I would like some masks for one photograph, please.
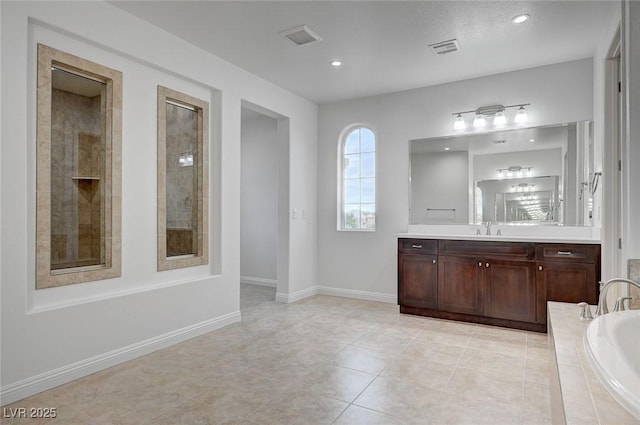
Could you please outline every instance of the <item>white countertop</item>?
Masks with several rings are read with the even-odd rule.
[[[583,238],[562,237],[540,236],[531,236],[527,235],[523,236],[511,235],[467,235],[445,234],[402,233],[395,234],[399,238],[428,239],[455,240],[486,241],[519,242],[555,243],[590,244],[601,244],[600,240]]]

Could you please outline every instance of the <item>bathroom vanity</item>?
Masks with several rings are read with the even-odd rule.
[[[501,240],[497,238],[440,238],[398,237],[398,304],[402,313],[487,324],[541,332],[546,332],[547,313],[546,309],[547,301],[554,301],[574,303],[585,301],[591,304],[597,303],[600,274],[600,245],[596,243]]]

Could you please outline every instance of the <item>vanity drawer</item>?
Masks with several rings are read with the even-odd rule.
[[[600,249],[600,245],[566,244],[537,244],[536,249],[536,254],[538,261],[568,262],[577,263],[595,263],[599,257]]]
[[[488,241],[449,240],[448,240],[439,240],[439,251],[441,255],[470,256],[468,255],[479,256],[486,258],[500,258],[507,257],[511,259],[533,260],[535,256],[534,244],[527,242],[510,242]]]
[[[399,252],[407,253],[430,254],[437,254],[437,240],[425,239],[403,239],[398,239],[398,246]]]

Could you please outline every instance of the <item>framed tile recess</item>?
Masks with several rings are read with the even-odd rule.
[[[41,289],[119,277],[121,273],[121,145],[122,123],[122,73],[118,71],[42,44],[37,44],[36,208],[36,289]]]
[[[208,192],[209,106],[208,102],[162,86],[158,86],[157,172],[158,204],[157,208],[158,270],[160,271],[208,264]]]

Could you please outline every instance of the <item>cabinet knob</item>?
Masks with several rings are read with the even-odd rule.
[[[543,270],[543,266],[541,265],[539,265],[538,268],[539,271],[542,271]]]
[[[436,263],[436,259],[433,259],[432,262],[434,265]]]
[[[480,262],[482,261],[478,262],[478,267],[482,267],[482,262]]]
[[[490,266],[488,262],[485,264],[486,269],[487,268]]]

